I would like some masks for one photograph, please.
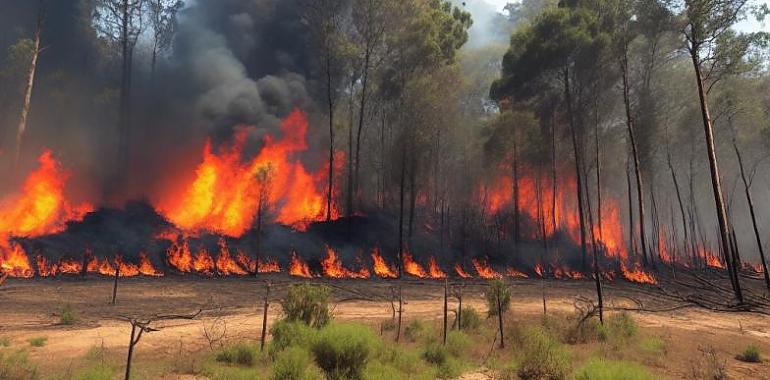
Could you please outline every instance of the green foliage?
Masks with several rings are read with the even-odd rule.
[[[61,312],[60,319],[60,323],[66,325],[71,325],[75,323],[77,319],[76,313],[75,312],[70,304],[66,304],[63,308]]]
[[[511,294],[509,287],[501,279],[491,280],[485,294],[485,298],[487,303],[489,316],[496,316],[498,312],[498,298],[500,305],[500,309],[504,312],[508,310],[510,306]]]
[[[642,352],[649,354],[660,354],[666,352],[666,345],[665,341],[661,338],[657,337],[649,337],[642,339],[639,343],[639,347]]]
[[[606,318],[603,326],[599,326],[598,333],[599,340],[606,341],[617,346],[625,345],[630,339],[637,335],[638,328],[634,320],[626,313],[622,313],[612,315]]]
[[[431,343],[426,346],[422,354],[422,358],[427,362],[436,365],[442,365],[446,363],[449,354],[447,349],[443,345],[436,343]]]
[[[540,328],[536,328],[527,331],[524,336],[523,345],[521,348],[521,358],[518,373],[521,379],[551,379],[555,380],[566,379],[571,369],[571,355],[569,351],[548,332]]]
[[[615,361],[598,358],[591,358],[588,363],[576,372],[575,379],[578,380],[653,380],[657,378],[644,368],[636,363],[625,361]]]
[[[441,379],[453,379],[459,376],[461,372],[461,367],[458,362],[450,358],[443,363],[439,365],[436,374],[436,378]]]
[[[312,328],[302,322],[293,322],[284,320],[280,320],[271,327],[271,331],[272,339],[269,344],[268,350],[271,357],[275,357],[276,354],[289,347],[294,346],[305,348],[309,348],[317,335],[318,330]]]
[[[272,380],[322,380],[323,376],[319,368],[313,364],[313,360],[310,354],[306,349],[298,347],[290,347],[279,354],[274,362],[271,377]]]
[[[421,320],[417,319],[412,319],[406,326],[404,330],[404,335],[410,342],[415,342],[429,338],[431,333],[430,328],[426,323]]]
[[[331,294],[331,289],[325,286],[306,284],[295,284],[290,287],[286,296],[281,302],[282,309],[286,319],[289,321],[300,321],[312,327],[318,328],[327,324],[332,318],[329,308],[329,302]]]
[[[471,345],[471,341],[470,337],[466,334],[460,331],[453,330],[447,333],[447,340],[446,349],[451,355],[455,357],[459,357],[463,355]]]
[[[117,371],[110,367],[100,364],[95,365],[79,371],[74,375],[74,380],[111,380],[115,378]]]
[[[0,351],[0,379],[6,380],[34,380],[39,378],[37,367],[29,362],[26,351],[19,350],[11,353]]]
[[[420,371],[422,364],[423,366],[419,353],[411,350],[408,351],[399,346],[389,346],[384,349],[380,356],[379,360],[384,364],[388,364],[403,373],[415,373]]]
[[[459,323],[462,330],[472,331],[478,329],[482,323],[482,319],[480,315],[474,308],[470,307],[463,307]]]
[[[10,338],[6,337],[0,337],[0,347],[8,347],[11,345],[11,341]]]
[[[319,331],[318,336],[312,344],[311,349],[317,364],[326,374],[327,379],[361,379],[365,366],[373,354],[379,350],[380,342],[370,329],[364,326],[352,324],[332,324]]]
[[[736,357],[737,359],[745,362],[754,363],[758,363],[762,362],[761,354],[759,349],[756,345],[750,344],[743,352]]]
[[[215,361],[231,364],[235,364],[243,366],[253,366],[257,355],[257,348],[258,347],[241,343],[225,347],[218,351],[215,355]]]
[[[44,347],[47,341],[47,337],[34,337],[27,340],[31,347]]]

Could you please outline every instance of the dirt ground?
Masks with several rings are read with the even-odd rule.
[[[30,359],[39,365],[42,373],[58,371],[85,356],[94,347],[103,347],[118,352],[125,352],[129,339],[130,325],[120,318],[149,316],[157,314],[185,314],[205,309],[196,319],[164,321],[153,325],[160,330],[144,335],[136,350],[136,362],[174,355],[184,357],[209,348],[203,327],[214,325],[215,320],[226,327],[227,340],[259,340],[265,278],[204,278],[188,276],[168,276],[163,278],[129,278],[120,281],[117,305],[109,305],[113,282],[107,278],[10,280],[0,288],[0,337],[10,338],[12,347],[23,347],[30,351]],[[713,347],[726,365],[732,379],[770,379],[770,363],[750,364],[736,360],[735,356],[750,343],[757,345],[763,353],[770,353],[770,317],[755,313],[717,312],[692,307],[676,308],[677,304],[662,298],[654,287],[643,287],[622,282],[605,285],[605,294],[610,308],[627,309],[642,307],[648,310],[631,312],[645,334],[660,337],[667,343],[665,359],[652,364],[656,372],[667,378],[688,378],[707,347]],[[392,315],[390,299],[395,282],[372,280],[312,280],[327,284],[335,290],[335,318],[353,320],[377,326]],[[512,282],[514,298],[511,312],[523,318],[538,318],[542,312],[542,289],[545,289],[549,312],[572,312],[574,299],[578,296],[593,297],[593,283],[589,281],[559,281],[517,280]],[[404,280],[404,318],[439,319],[442,314],[443,282]],[[281,274],[268,277],[272,284],[269,324],[281,315],[278,302],[289,283],[298,282]],[[464,303],[484,311],[483,283],[470,283],[465,289]],[[60,324],[60,313],[68,303],[78,316],[75,325]],[[44,347],[31,347],[27,341],[35,337],[47,337]],[[464,375],[463,380],[490,378],[481,371]],[[456,300],[451,299],[450,308],[456,308]]]

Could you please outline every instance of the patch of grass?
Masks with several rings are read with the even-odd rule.
[[[756,345],[750,344],[743,352],[736,356],[738,360],[751,363],[758,363],[762,362],[761,354],[759,349]]]
[[[423,366],[420,356],[416,351],[406,350],[399,346],[388,346],[382,352],[379,359],[383,364],[387,364],[404,373],[410,373],[412,374],[420,372]]]
[[[662,338],[658,337],[648,337],[643,339],[639,343],[639,348],[643,353],[656,355],[666,353],[666,343]]]
[[[295,284],[290,287],[285,298],[281,300],[281,306],[286,320],[302,322],[312,327],[318,328],[327,324],[332,318],[329,308],[329,302],[331,294],[331,289],[325,286],[306,284]]]
[[[598,336],[599,340],[609,343],[614,349],[619,349],[627,345],[630,340],[638,334],[638,328],[634,320],[626,313],[617,314],[611,315],[605,319],[605,324],[598,327]]]
[[[394,331],[396,328],[396,321],[393,319],[390,319],[383,321],[381,325],[382,331]]]
[[[282,320],[275,323],[270,330],[272,337],[268,349],[270,356],[274,358],[279,352],[291,346],[295,346],[309,349],[319,331],[301,322]]]
[[[17,380],[35,380],[39,378],[37,367],[33,364],[29,362],[26,351],[22,350],[18,350],[18,351],[6,353],[7,352],[0,352],[0,379]]]
[[[489,282],[489,286],[485,293],[485,298],[487,303],[489,316],[496,316],[498,313],[498,298],[500,305],[500,309],[504,312],[508,310],[510,306],[511,296],[510,287],[501,280],[497,279]]]
[[[64,325],[74,325],[77,320],[77,316],[73,308],[70,304],[65,304],[61,312],[60,317],[60,323]]]
[[[462,368],[460,364],[454,359],[448,358],[445,362],[439,365],[436,374],[436,379],[453,379],[457,377],[461,374]]]
[[[406,326],[404,330],[404,337],[411,342],[415,342],[423,340],[428,339],[431,333],[430,328],[426,323],[421,320],[417,319],[412,319]]]
[[[223,366],[215,362],[206,364],[201,372],[207,378],[213,380],[247,380],[262,379],[266,378],[264,373],[264,369],[251,367],[229,366]]]
[[[453,330],[447,333],[447,340],[446,349],[452,356],[456,357],[460,357],[467,352],[472,343],[470,337],[466,334],[460,331]]]
[[[463,307],[459,323],[462,330],[467,330],[471,331],[475,330],[479,328],[483,322],[481,316],[478,311],[471,307]]]
[[[521,379],[548,379],[557,380],[566,379],[570,372],[571,368],[571,355],[568,349],[564,346],[548,332],[540,328],[535,328],[525,332],[523,343],[521,350],[521,357],[518,374]]]
[[[100,364],[99,364],[81,370],[77,372],[73,377],[74,380],[111,380],[115,378],[117,371],[113,368]]]
[[[222,363],[235,364],[249,367],[254,365],[258,352],[257,346],[255,346],[244,344],[235,344],[235,345],[224,347],[215,354],[215,360]]]
[[[325,372],[327,379],[350,379],[354,380],[362,378],[363,370],[373,354],[379,350],[381,342],[368,327],[354,324],[332,324],[319,331],[318,335],[310,348],[317,365]]]
[[[616,361],[597,358],[592,358],[580,369],[575,373],[575,380],[654,380],[658,377],[652,375],[648,370],[636,363],[625,361]]]
[[[320,369],[313,364],[313,360],[311,355],[306,349],[298,347],[290,347],[279,354],[274,363],[270,379],[275,380],[321,380],[324,378]]]
[[[446,363],[448,358],[449,354],[447,350],[443,345],[436,343],[432,343],[427,345],[422,353],[422,358],[427,362],[436,365],[442,365]]]
[[[47,337],[36,337],[28,339],[28,343],[33,347],[44,347],[47,342]]]
[[[6,337],[0,337],[0,347],[8,347],[11,345],[11,341],[10,338]]]

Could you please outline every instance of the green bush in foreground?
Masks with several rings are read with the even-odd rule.
[[[243,366],[253,366],[257,355],[257,347],[244,344],[236,344],[236,345],[225,347],[216,353],[215,358],[216,362],[222,362],[230,364],[235,364]]]
[[[459,357],[463,355],[471,345],[471,341],[470,337],[466,334],[460,331],[450,331],[447,336],[447,341],[446,348],[449,353],[455,357]]]
[[[657,377],[653,375],[640,365],[632,362],[624,361],[616,361],[601,359],[591,358],[587,364],[576,372],[575,379],[578,380],[655,380]]]
[[[526,332],[524,336],[518,374],[521,379],[546,379],[555,380],[566,379],[571,369],[571,356],[569,351],[558,341],[545,330],[537,328]]]
[[[604,325],[599,327],[599,339],[605,341],[610,341],[614,343],[624,343],[637,334],[638,328],[634,320],[626,312],[609,316],[605,321]]]
[[[291,346],[295,346],[309,349],[319,330],[310,327],[302,322],[295,322],[284,320],[280,320],[274,324],[270,331],[273,339],[269,343],[268,351],[271,357],[275,357],[279,352]]]
[[[281,300],[281,306],[286,320],[291,321],[299,321],[316,328],[322,327],[328,323],[331,319],[331,313],[328,306],[331,294],[331,289],[325,286],[306,284],[295,284],[290,287],[285,298]]]
[[[33,338],[28,339],[28,343],[33,347],[44,347],[47,341],[47,337],[35,337]]]
[[[482,319],[480,315],[474,308],[468,307],[464,307],[461,312],[460,322],[460,328],[463,330],[475,330],[479,328],[482,323]]]
[[[430,332],[430,328],[423,321],[418,319],[414,319],[409,322],[406,326],[404,330],[404,336],[411,342],[416,342],[424,339],[429,337]]]
[[[298,347],[290,347],[279,354],[274,363],[270,379],[275,380],[320,380],[324,378],[321,372],[313,363],[311,355],[306,349]]]
[[[485,298],[487,303],[489,316],[496,316],[498,313],[498,298],[500,305],[500,309],[504,312],[508,310],[510,306],[511,296],[510,287],[501,280],[497,279],[490,281],[487,291],[485,293]]]
[[[8,347],[11,345],[11,341],[10,338],[6,337],[0,337],[0,347]]]
[[[447,361],[448,353],[446,348],[442,345],[437,343],[430,343],[424,350],[422,354],[422,358],[427,362],[436,365],[444,365]]]
[[[115,378],[116,372],[115,370],[109,367],[100,364],[95,366],[84,369],[80,371],[74,376],[74,380],[111,380]]]
[[[754,363],[758,363],[762,362],[761,354],[759,348],[751,343],[742,353],[737,356],[737,359],[745,362]]]
[[[325,372],[327,379],[339,379],[354,380],[362,378],[363,370],[372,355],[379,350],[380,341],[368,327],[352,324],[332,324],[319,331],[317,336],[311,347],[317,365]]]
[[[19,380],[34,380],[39,378],[37,367],[29,362],[26,351],[19,350],[14,352],[0,352],[0,379]]]

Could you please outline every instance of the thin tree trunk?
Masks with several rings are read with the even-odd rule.
[[[589,228],[592,245],[593,260],[593,275],[596,289],[599,313],[600,323],[603,324],[603,298],[601,280],[599,266],[596,234],[594,231],[594,224],[592,206],[588,182],[585,185],[587,211],[587,215],[589,224]],[[588,173],[584,173],[584,177],[588,179]],[[587,171],[584,162],[583,170]]]
[[[371,52],[367,46],[364,62],[362,77],[362,89],[359,107],[359,112],[358,129],[356,137],[354,180],[354,192],[357,194],[359,190],[360,179],[359,175],[360,161],[360,153],[361,139],[364,123],[367,99],[368,81]]]
[[[768,269],[760,233],[758,227],[753,200],[750,189],[751,187],[751,180],[747,178],[744,167],[742,157],[737,145],[734,140],[733,145],[738,160],[742,181],[744,185],[745,193],[749,208],[754,233],[760,255],[761,263],[762,264],[764,277],[767,288],[770,289],[770,273],[768,273]]]
[[[505,348],[504,337],[503,320],[502,307],[499,292],[496,296],[497,309],[500,339],[500,348],[503,349]]]
[[[628,236],[630,244],[631,251],[633,256],[638,260],[638,253],[637,249],[634,229],[633,204],[632,187],[631,183],[630,166],[630,161],[627,157],[626,166],[626,172],[628,204],[628,210],[629,220],[628,229],[629,231]]]
[[[44,18],[44,7],[42,1],[39,3],[38,17],[34,41],[34,48],[27,73],[24,96],[20,118],[17,130],[16,152],[15,157],[14,170],[18,170],[19,163],[21,155],[23,139],[27,126],[29,113],[31,105],[31,99],[34,86],[36,72],[38,59],[41,51],[40,44]]]
[[[136,326],[133,322],[131,331],[126,363],[126,368],[125,373],[124,380],[130,380],[130,374],[132,361],[133,353],[134,348],[139,338],[134,336],[138,333],[136,333]],[[139,333],[141,335],[141,329]]]
[[[443,345],[447,344],[448,317],[448,280],[449,279],[445,278],[444,288],[443,317]]]
[[[399,278],[403,277],[403,262],[404,240],[404,207],[406,167],[406,158],[404,154],[401,158],[401,167],[400,186],[399,209],[398,246],[398,262]],[[404,145],[403,152],[405,155],[406,149]]]
[[[734,280],[733,288],[735,296],[739,303],[743,303],[744,301],[739,279],[735,265],[735,258],[730,253],[728,223],[725,205],[715,147],[712,122],[702,76],[698,51],[699,47],[695,46],[690,49],[690,53],[695,72],[702,115],[711,179],[716,210],[718,219],[722,248],[725,254],[725,258],[729,271],[732,273]]]
[[[518,147],[516,134],[514,131],[513,154],[513,160],[512,164],[513,176],[513,180],[514,226],[513,235],[516,255],[518,256],[518,248],[521,236],[520,232],[521,228],[520,216],[520,196],[519,179],[518,156]]]
[[[587,267],[587,257],[586,236],[584,215],[583,206],[583,183],[581,169],[581,163],[582,157],[579,150],[576,127],[574,119],[570,86],[569,69],[564,67],[564,90],[565,100],[567,104],[567,108],[570,130],[572,138],[577,186],[577,202],[579,218],[582,261],[582,268],[585,273]]]
[[[645,214],[641,167],[634,130],[634,121],[631,108],[630,99],[630,92],[628,76],[627,58],[624,51],[624,55],[620,62],[620,67],[622,72],[623,94],[625,108],[627,127],[631,144],[637,188],[638,211],[638,217],[640,229],[640,240],[643,259],[645,266],[648,264],[647,257],[648,253],[647,246],[645,228]]]
[[[334,130],[333,126],[334,112],[334,101],[332,85],[331,62],[331,52],[327,51],[326,64],[326,74],[327,96],[329,116],[329,154],[328,185],[326,211],[326,220],[327,222],[331,221],[332,217],[333,175],[334,177]]]
[[[399,281],[398,292],[398,310],[397,329],[397,333],[395,341],[399,343],[401,332],[402,323],[403,303],[402,285]]]
[[[265,291],[263,315],[261,336],[260,341],[260,351],[264,351],[265,341],[266,341],[267,325],[267,320],[269,305],[269,296],[270,292],[271,284],[270,282],[266,282]]]
[[[684,251],[686,257],[691,257],[689,250],[689,240],[687,224],[685,211],[680,189],[678,181],[674,167],[673,167],[671,155],[667,145],[667,161],[668,165],[672,178],[673,182],[682,219],[682,226],[684,237],[684,242],[685,253]],[[674,228],[673,223],[671,228]]]
[[[346,215],[348,227],[348,237],[350,237],[351,222],[350,218],[352,217],[354,210],[353,211],[354,193],[354,174],[353,159],[354,155],[353,130],[354,127],[353,122],[354,117],[353,104],[353,90],[355,81],[351,79],[350,90],[349,105],[348,109],[349,113],[348,144],[348,152],[347,169],[348,173],[347,178],[346,211]]]

